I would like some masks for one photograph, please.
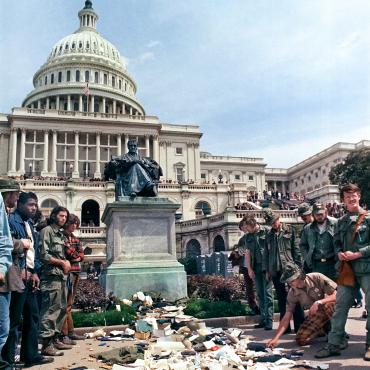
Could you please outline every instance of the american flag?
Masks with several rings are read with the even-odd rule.
[[[83,92],[86,97],[87,96],[89,95],[89,85],[87,82],[85,87],[84,85]]]

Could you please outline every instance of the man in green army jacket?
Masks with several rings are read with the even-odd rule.
[[[302,259],[300,249],[295,239],[295,233],[291,226],[280,222],[279,214],[268,208],[264,210],[264,217],[267,224],[271,226],[271,230],[267,233],[265,253],[267,278],[272,280],[277,296],[280,315],[280,320],[283,318],[286,312],[286,307],[287,291],[284,283],[281,282],[281,277],[288,263],[294,263],[300,268],[302,268]],[[296,333],[299,329],[299,327],[304,320],[304,314],[300,305],[297,305],[293,316],[294,320],[294,329]],[[290,326],[286,331],[290,332]]]
[[[41,319],[40,324],[40,337],[42,341],[42,345],[41,354],[49,356],[59,356],[64,353],[56,350],[69,349],[73,347],[64,344],[61,338],[61,330],[64,322],[67,304],[67,290],[66,285],[67,275],[71,267],[70,263],[65,256],[65,244],[66,238],[62,232],[61,229],[68,219],[69,213],[67,209],[63,207],[57,206],[52,210],[49,221],[49,225],[42,229],[40,235],[40,256],[43,263],[40,278],[41,282],[40,285],[42,296],[42,303],[40,315]]]
[[[304,256],[304,264],[309,270],[309,271],[321,273],[334,281],[336,278],[336,272],[335,265],[337,260],[334,245],[334,229],[337,223],[337,219],[330,217],[328,217],[326,207],[322,204],[314,204],[313,209],[313,213],[314,221],[310,224],[306,225],[303,230],[301,235],[300,246],[302,252]]]
[[[247,247],[246,254],[246,265],[248,272],[250,278],[254,280],[260,309],[260,323],[255,325],[255,328],[263,328],[266,330],[272,330],[273,314],[273,289],[271,280],[266,280],[266,261],[264,256],[265,250],[266,236],[270,228],[258,224],[254,216],[247,216],[245,219],[245,223],[247,231],[245,242]]]
[[[339,260],[350,262],[356,279],[356,285],[352,286],[338,285],[337,292],[337,296],[334,315],[331,321],[331,330],[328,336],[328,345],[317,352],[316,357],[321,358],[332,356],[340,355],[340,345],[345,335],[345,327],[349,310],[352,305],[359,285],[365,293],[365,305],[370,308],[370,214],[360,207],[360,200],[361,196],[359,187],[354,184],[349,184],[342,187],[340,192],[341,198],[348,213],[340,218],[337,225],[334,236],[334,243],[336,252]],[[364,360],[370,361],[370,318],[368,316],[366,326],[367,333]]]

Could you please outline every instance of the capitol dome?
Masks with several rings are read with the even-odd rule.
[[[145,111],[135,96],[137,88],[134,80],[127,72],[126,63],[115,46],[100,35],[96,29],[98,15],[93,8],[91,0],[87,0],[84,7],[78,14],[80,21],[80,27],[76,32],[63,38],[54,45],[47,60],[35,74],[33,80],[34,90],[27,96],[22,105],[33,109],[54,109],[60,111],[81,111],[94,113],[115,114],[144,115]]]

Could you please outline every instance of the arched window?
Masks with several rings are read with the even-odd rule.
[[[92,227],[101,225],[100,224],[100,211],[99,204],[94,200],[89,200],[85,201],[82,205],[81,216],[81,226],[90,226]]]
[[[62,82],[62,73],[60,70],[58,73],[58,83]]]
[[[45,83],[43,84],[47,85],[47,76],[45,76],[45,81],[44,79]]]
[[[54,75],[52,72],[51,77],[51,84],[54,84]]]
[[[196,214],[198,217],[210,215],[211,213],[211,207],[208,202],[204,201],[198,201],[195,207]]]
[[[68,82],[70,82],[71,76],[71,71],[67,71],[66,80]]]
[[[80,71],[78,70],[76,70],[76,76],[75,74],[76,79],[75,77],[76,82],[79,82],[80,80]]]
[[[187,243],[186,248],[186,257],[192,257],[199,256],[201,253],[201,246],[198,240],[194,239],[192,239]]]
[[[40,209],[44,217],[49,217],[51,212],[53,208],[54,208],[59,205],[58,204],[54,199],[47,199],[41,202]]]
[[[85,71],[85,82],[89,82],[89,71]]]
[[[115,87],[115,78],[116,77],[112,76],[112,87]]]
[[[215,238],[213,243],[214,251],[215,252],[225,251],[225,243],[223,237],[221,235],[217,235]]]
[[[97,72],[95,72],[95,76],[94,81],[95,83],[99,83],[99,73]]]

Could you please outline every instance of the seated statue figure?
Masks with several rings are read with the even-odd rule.
[[[112,156],[112,160],[105,165],[104,175],[106,180],[112,179],[115,180],[115,191],[116,199],[118,200],[120,196],[128,196],[131,198],[135,198],[136,196],[153,197],[157,196],[157,184],[162,173],[162,170],[158,163],[152,159],[147,157],[141,157],[137,152],[137,144],[136,140],[129,140],[127,145],[128,147],[128,153],[124,154],[121,156]]]

